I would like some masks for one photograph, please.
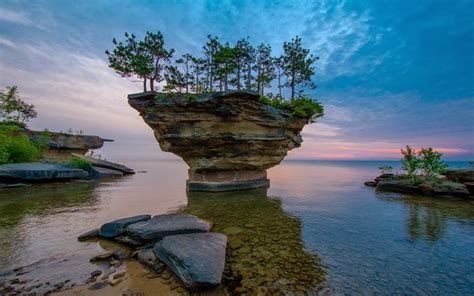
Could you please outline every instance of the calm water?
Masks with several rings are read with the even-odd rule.
[[[143,213],[157,214],[181,209],[214,221],[216,231],[229,232],[229,252],[226,265],[226,285],[245,284],[247,291],[255,291],[259,287],[289,286],[288,290],[309,293],[320,290],[330,294],[393,294],[470,295],[474,293],[474,202],[431,199],[375,192],[372,188],[364,187],[363,182],[377,175],[380,162],[306,162],[288,161],[270,170],[271,187],[266,192],[261,190],[217,195],[185,192],[186,167],[181,161],[127,161],[133,169],[148,171],[128,177],[96,183],[55,184],[0,191],[0,271],[6,278],[15,267],[30,265],[23,276],[29,281],[54,281],[58,279],[85,280],[96,267],[88,261],[91,256],[100,252],[105,247],[100,243],[78,243],[75,237],[112,219]]]

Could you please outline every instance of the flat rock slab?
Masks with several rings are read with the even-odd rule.
[[[133,238],[143,242],[152,242],[163,239],[164,237],[172,235],[192,233],[201,233],[208,232],[211,228],[211,224],[193,215],[177,213],[178,214],[167,214],[154,216],[153,218],[145,222],[136,223],[132,224],[127,227],[127,234]]]
[[[62,164],[46,163],[13,163],[11,164],[6,164],[0,165],[0,179],[15,179],[27,181],[56,180],[79,179],[88,177],[88,173],[82,169],[72,168]]]
[[[96,178],[100,178],[117,177],[121,177],[125,174],[123,172],[116,170],[105,168],[94,166],[92,166],[91,177]]]
[[[119,164],[108,161],[95,158],[86,156],[80,154],[72,153],[73,156],[89,161],[93,166],[100,167],[108,169],[110,169],[122,172],[124,174],[135,174],[134,170],[127,167],[121,164]]]
[[[106,238],[114,238],[122,235],[126,233],[126,228],[131,224],[146,221],[151,219],[151,215],[139,215],[136,216],[120,219],[107,223],[101,226],[99,232],[99,236]]]
[[[227,236],[217,233],[196,233],[191,234],[167,236],[161,241],[155,244],[153,250],[156,256],[170,268],[182,282],[189,291],[196,291],[209,288],[214,286],[220,284],[225,263],[225,256],[227,241]]]

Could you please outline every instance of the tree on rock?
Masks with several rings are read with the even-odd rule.
[[[163,71],[165,67],[164,63],[169,62],[174,52],[173,49],[165,50],[163,36],[160,32],[154,33],[147,31],[144,39],[139,42],[134,34],[125,33],[126,40],[122,41],[117,41],[114,37],[113,42],[115,46],[112,52],[108,51],[104,52],[108,55],[109,67],[112,68],[123,77],[130,77],[135,76],[143,80],[143,89],[147,92],[147,82],[149,82],[150,90],[155,90],[154,83],[163,81],[164,77]]]
[[[6,87],[6,90],[0,90],[0,116],[6,121],[8,121],[24,126],[26,122],[33,118],[37,117],[37,113],[34,108],[34,104],[29,104],[24,101],[20,99],[18,92],[17,86]]]
[[[309,49],[302,48],[301,37],[297,36],[289,42],[284,42],[283,47],[284,51],[283,60],[283,70],[285,75],[287,76],[287,80],[284,86],[290,87],[291,94],[290,98],[294,99],[297,86],[305,86],[311,88],[315,88],[315,84],[311,80],[312,75],[314,75],[314,62],[320,59],[309,53]]]
[[[271,49],[270,45],[266,45],[262,43],[257,47],[256,64],[255,64],[257,92],[263,96],[265,87],[270,87],[272,82],[276,76],[275,73],[274,60],[271,55]]]

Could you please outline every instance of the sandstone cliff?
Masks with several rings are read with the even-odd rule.
[[[171,152],[181,157],[190,166],[190,179],[198,181],[218,182],[233,181],[245,181],[266,178],[265,170],[280,163],[290,150],[300,146],[302,142],[300,133],[309,118],[294,117],[289,112],[277,109],[260,102],[258,94],[244,91],[228,91],[215,93],[193,95],[169,94],[158,94],[150,92],[128,95],[129,104],[138,111],[144,120],[154,131],[155,136],[163,151]]]

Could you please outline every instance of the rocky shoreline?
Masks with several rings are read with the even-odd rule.
[[[441,178],[433,180],[421,179],[417,182],[415,182],[402,175],[397,175],[389,173],[382,174],[373,180],[365,182],[364,185],[371,187],[375,187],[378,191],[394,192],[445,198],[451,198],[474,199],[474,169],[454,169],[452,170],[448,170]]]

